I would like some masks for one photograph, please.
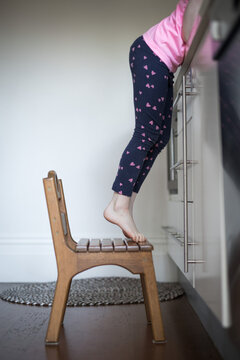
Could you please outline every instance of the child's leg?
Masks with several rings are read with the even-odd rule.
[[[120,161],[116,178],[112,186],[112,190],[122,195],[131,196],[133,190],[143,165],[148,152],[157,142],[159,138],[162,121],[162,115],[164,112],[165,104],[168,93],[168,77],[169,71],[167,67],[147,46],[143,39],[138,38],[131,47],[129,57],[132,74],[134,91],[134,101],[136,118],[135,119],[135,127],[133,135],[130,141],[124,150]]]
[[[160,134],[158,140],[155,145],[152,146],[147,155],[144,162],[140,173],[136,181],[133,191],[134,193],[138,193],[154,162],[157,157],[162,150],[167,144],[169,140],[170,136],[172,117],[173,94],[173,86],[171,81],[168,91],[168,94],[166,99],[164,112],[162,115],[162,122],[160,130]]]

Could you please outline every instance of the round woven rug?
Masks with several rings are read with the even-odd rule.
[[[94,277],[96,278],[73,279],[71,286],[67,303],[67,306],[86,306],[124,304],[128,304],[143,303],[144,301],[140,279],[127,277]],[[41,306],[51,306],[53,301],[56,284],[56,280],[52,282],[30,283],[25,283],[3,291],[0,295],[0,299],[14,303]],[[160,301],[166,301],[174,299],[184,294],[184,291],[178,283],[168,282],[157,282],[158,292]]]

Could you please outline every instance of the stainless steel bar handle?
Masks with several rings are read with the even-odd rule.
[[[186,75],[183,75],[182,82],[182,92],[183,96],[182,101],[182,110],[183,132],[183,187],[184,209],[184,240],[183,238],[184,244],[184,272],[188,272],[188,193],[187,189],[188,185],[187,176],[187,124],[186,103]]]
[[[170,159],[170,180],[172,180],[172,182],[175,178],[175,174],[173,166],[175,162],[174,145],[174,138],[173,127],[171,127],[170,134],[170,155],[169,153]]]
[[[175,170],[173,169],[177,170],[179,166],[180,167],[183,163],[183,160],[179,160],[179,161],[173,164],[170,168],[170,170]]]
[[[180,90],[177,94],[177,95],[173,103],[173,104],[172,108],[174,109],[178,102],[180,98],[183,94],[182,90],[181,92]],[[186,91],[185,94],[187,96],[194,96],[199,94],[200,93],[196,91],[192,92],[194,91]],[[186,86],[186,88],[193,88],[190,86]]]
[[[181,170],[183,169],[179,167],[182,165],[183,165],[183,160],[180,160],[174,164],[170,167],[170,170],[174,169],[177,170]],[[195,160],[187,160],[187,165],[193,164],[197,164],[199,162]]]
[[[178,91],[177,95],[173,103],[172,107],[174,110],[174,108],[178,102],[182,94],[182,92],[180,91]]]
[[[181,243],[181,246],[184,246],[184,241],[180,239],[184,238],[183,237],[180,233],[176,232],[176,231],[173,227],[167,226],[162,226],[163,229],[169,234]],[[190,245],[194,246],[199,245],[199,242],[188,242],[188,245]],[[188,260],[188,263],[194,263],[195,261],[199,263],[200,262],[204,262],[201,260]]]

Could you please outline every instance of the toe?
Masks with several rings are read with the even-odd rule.
[[[139,243],[141,240],[139,232],[137,235],[137,242]]]
[[[137,234],[134,234],[133,239],[132,237],[133,241],[138,242],[138,239]]]

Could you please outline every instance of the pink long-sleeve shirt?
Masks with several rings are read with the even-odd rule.
[[[177,69],[179,65],[181,65],[184,59],[186,48],[186,44],[182,38],[181,31],[182,31],[183,19],[184,12],[189,1],[190,0],[179,0],[174,11],[167,17],[162,20],[157,24],[152,27],[142,35],[148,46],[152,49],[155,54],[160,57],[162,61],[166,64],[170,71],[174,73]]]

